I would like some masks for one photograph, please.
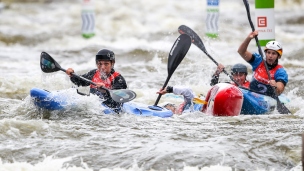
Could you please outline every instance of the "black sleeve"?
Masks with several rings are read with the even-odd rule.
[[[168,93],[173,93],[173,87],[171,86],[167,86],[166,91]]]
[[[126,81],[125,80],[123,76],[122,75],[118,75],[114,80],[113,82],[112,89],[126,89],[127,87]]]
[[[72,76],[70,79],[72,82],[78,86],[89,86],[90,84],[90,83],[84,80],[80,79],[76,78],[78,77]],[[81,75],[83,77],[89,80],[93,80],[92,79],[95,74],[97,69],[94,69],[85,74]]]
[[[215,75],[215,73],[212,77],[210,84],[212,86],[218,83],[219,79],[219,75]]]

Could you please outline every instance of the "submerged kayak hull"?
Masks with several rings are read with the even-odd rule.
[[[47,90],[36,88],[32,88],[30,91],[30,95],[33,100],[35,106],[39,108],[52,111],[53,110],[62,110],[77,104],[73,99],[68,97],[64,90],[60,91],[52,92],[47,91]],[[173,116],[173,112],[164,108],[159,107],[158,110],[153,110],[151,109],[147,106],[143,104],[131,102],[123,103],[123,107],[122,111],[131,114],[145,116],[155,116],[164,118]],[[115,112],[109,108],[102,104],[101,103],[102,107],[101,108],[105,114],[114,114]]]

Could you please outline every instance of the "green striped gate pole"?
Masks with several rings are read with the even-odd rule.
[[[221,0],[207,0],[207,9],[206,26],[206,35],[211,38],[217,38],[218,36],[218,32],[219,28],[218,27],[219,9],[219,1]]]
[[[94,6],[92,0],[82,0],[82,10],[81,14],[82,22],[82,29],[81,27],[82,32],[82,36],[85,38],[90,38],[94,36],[95,34],[95,30],[94,32],[95,26],[95,15]]]
[[[259,33],[258,38],[259,36],[259,42],[261,46],[265,46],[267,43],[268,42],[272,40],[275,40],[275,27],[274,8],[274,0],[255,0],[255,4],[256,24],[256,29]]]

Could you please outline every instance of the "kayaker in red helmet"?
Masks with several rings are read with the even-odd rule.
[[[242,57],[246,61],[252,66],[253,73],[253,77],[250,84],[250,89],[263,93],[269,96],[274,96],[273,89],[275,89],[276,95],[280,95],[284,91],[285,87],[288,82],[288,75],[286,71],[283,66],[278,64],[278,61],[282,56],[283,49],[281,44],[276,41],[269,41],[266,45],[264,50],[266,57],[265,62],[260,54],[256,53],[252,53],[247,50],[249,44],[252,39],[258,36],[258,30],[250,33],[239,47],[238,52]],[[270,77],[270,81],[264,63],[266,63],[271,79]]]
[[[232,75],[234,80],[241,86],[247,88],[249,88],[250,83],[246,78],[248,73],[247,68],[244,64],[238,63],[234,65],[233,65],[231,69],[231,75]],[[213,74],[210,85],[212,86],[218,83],[219,81],[219,76],[221,72],[222,72],[225,67],[221,64],[218,64],[218,66],[215,73]],[[232,84],[236,85],[236,83],[232,82]]]
[[[97,84],[97,87],[85,81],[71,75],[75,71],[71,68],[67,68],[66,73],[71,77],[70,79],[72,82],[78,86],[90,86],[90,93],[95,94],[106,100],[102,103],[109,107],[113,109],[115,112],[119,112],[120,108],[121,108],[122,104],[114,101],[110,96],[109,92],[104,91],[106,90],[99,89],[99,87],[105,87],[109,89],[126,89],[127,85],[125,80],[123,76],[118,72],[114,70],[115,59],[115,55],[113,51],[106,49],[102,49],[97,52],[95,60],[96,62],[97,69],[94,69],[85,74],[80,76],[88,79]]]

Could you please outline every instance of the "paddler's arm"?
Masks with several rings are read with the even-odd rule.
[[[278,96],[282,94],[288,82],[288,74],[287,74],[285,69],[281,68],[279,68],[276,72],[274,76],[275,79],[274,80],[270,80],[269,83],[270,86],[274,87],[275,92]]]
[[[121,75],[119,75],[114,79],[112,87],[113,90],[120,89],[127,89],[127,84],[123,76]]]
[[[70,80],[75,84],[78,86],[89,86],[90,84],[90,83],[86,81],[73,76],[72,73],[74,73],[74,70],[72,68],[68,68],[66,71],[66,74],[70,76]],[[96,69],[94,69],[85,74],[81,75],[83,77],[87,79],[92,80],[93,77],[96,72]]]
[[[164,89],[162,89],[156,94],[163,94],[161,95],[168,93],[173,93],[177,95],[183,95],[185,101],[192,101],[193,97],[194,99],[194,94],[192,90],[189,88],[174,86],[176,87],[168,86]]]
[[[215,72],[212,77],[210,84],[212,86],[218,83],[219,81],[219,76],[221,72],[222,72],[225,67],[221,64],[218,64],[218,66]]]
[[[274,87],[276,95],[279,95],[284,91],[285,87],[284,83],[280,81],[276,82],[275,80],[270,80],[269,83],[272,87]]]
[[[242,43],[238,49],[238,52],[243,59],[248,62],[250,61],[252,57],[252,53],[247,50],[249,44],[251,40],[251,39],[256,38],[254,37],[258,35],[258,31],[253,31],[255,32],[251,32]]]
[[[95,83],[98,88],[98,92],[99,91],[103,93],[104,93],[106,92],[107,91],[101,88],[106,86],[105,85],[104,83]]]

